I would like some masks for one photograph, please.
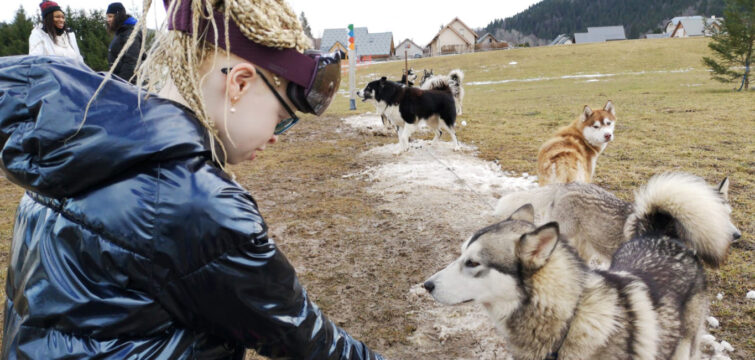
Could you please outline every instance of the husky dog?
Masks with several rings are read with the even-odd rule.
[[[433,76],[433,71],[431,68],[429,72],[427,69],[423,69],[423,75],[420,81],[420,86],[422,86],[427,80]]]
[[[417,75],[413,68],[409,68],[405,74],[402,74],[402,77],[400,83],[404,85],[411,86],[413,86],[417,78]]]
[[[634,209],[627,219],[624,232],[631,240],[622,244],[615,254],[608,271],[590,270],[564,238],[558,223],[552,222],[538,227],[534,223],[534,208],[528,204],[514,212],[508,219],[480,230],[464,243],[461,256],[444,269],[430,277],[423,285],[437,301],[448,306],[473,301],[483,305],[509,345],[509,350],[516,359],[687,359],[700,357],[699,344],[707,305],[704,263],[716,267],[725,260],[729,245],[734,236],[728,210],[720,195],[699,177],[681,173],[668,173],[653,177],[636,195]]]
[[[438,75],[427,78],[423,78],[423,81],[420,87],[425,90],[432,89],[450,89],[456,105],[457,115],[462,115],[462,103],[464,96],[464,90],[462,84],[464,73],[459,69],[455,69],[450,71],[448,75]],[[430,73],[432,75],[432,69]]]
[[[368,83],[364,89],[356,93],[363,101],[372,100],[376,102],[377,112],[386,116],[392,123],[398,127],[398,132],[400,148],[399,153],[409,149],[409,138],[418,124],[424,121],[435,132],[434,143],[440,138],[443,130],[449,133],[454,144],[454,149],[458,151],[459,147],[454,128],[456,119],[454,100],[449,91],[443,90],[424,90],[414,87],[407,87],[383,78]]]
[[[494,215],[503,216],[510,214],[515,210],[526,204],[532,204],[535,211],[535,223],[540,224],[552,221],[558,221],[560,232],[584,260],[591,264],[607,264],[618,247],[627,240],[623,231],[629,217],[637,205],[624,201],[597,185],[585,183],[572,183],[564,184],[558,183],[522,191],[506,194],[498,201]],[[730,214],[731,209],[728,205],[729,178],[725,178],[716,189]],[[736,240],[742,235],[733,227],[732,232]]]
[[[555,135],[544,143],[539,150],[537,167],[539,184],[543,186],[551,183],[590,182],[593,176],[597,159],[600,154],[614,137],[613,133],[616,120],[615,108],[610,99],[602,110],[593,111],[589,106],[585,105],[583,112],[571,125],[564,127],[557,131]]]

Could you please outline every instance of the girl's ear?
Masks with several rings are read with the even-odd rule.
[[[247,91],[251,88],[252,82],[257,75],[255,66],[249,63],[240,63],[231,68],[226,77],[226,88],[228,97],[232,99],[241,97]]]

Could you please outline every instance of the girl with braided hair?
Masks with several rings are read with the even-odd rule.
[[[305,51],[310,45],[293,11],[281,0],[165,0],[167,24],[137,70],[138,88],[111,74],[97,74],[79,62],[59,57],[0,57],[0,168],[10,180],[26,189],[17,211],[8,273],[2,359],[243,359],[246,348],[273,358],[310,359],[380,359],[379,355],[330,321],[306,295],[291,264],[268,235],[268,228],[252,196],[224,170],[226,164],[252,160],[299,120],[295,111],[320,115],[328,107],[340,84],[340,60],[337,55]],[[128,49],[145,26],[139,21],[123,48]],[[144,0],[144,15],[152,4]]]

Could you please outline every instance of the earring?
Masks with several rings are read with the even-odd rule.
[[[238,96],[234,96],[233,98],[232,96],[232,100],[231,104],[233,105],[234,102],[238,101],[239,97]],[[231,108],[229,109],[231,113],[235,113],[236,111],[235,107],[231,106]]]
[[[274,75],[273,78],[274,82],[276,86],[280,86],[280,81],[276,75]]]

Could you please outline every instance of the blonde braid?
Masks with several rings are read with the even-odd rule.
[[[245,36],[256,43],[269,47],[282,48],[295,48],[301,52],[311,47],[311,41],[306,35],[297,17],[289,6],[282,0],[229,0],[225,2],[230,10],[231,16]]]

